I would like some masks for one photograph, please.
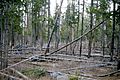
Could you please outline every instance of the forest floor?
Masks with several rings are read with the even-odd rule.
[[[89,58],[85,57],[87,56],[77,57],[72,55],[68,55],[59,53],[57,55],[53,55],[46,58],[45,57],[45,61],[31,61],[31,60],[20,64],[14,67],[15,69],[19,71],[30,68],[37,68],[41,67],[45,69],[49,72],[53,72],[51,73],[58,75],[56,76],[52,75],[51,77],[51,75],[47,75],[38,79],[34,78],[33,78],[29,76],[32,80],[69,80],[69,76],[73,75],[77,75],[80,79],[81,80],[120,80],[120,73],[119,73],[112,75],[108,76],[110,75],[103,77],[99,77],[99,76],[110,73],[111,72],[117,71],[116,70],[116,63],[114,62],[109,62],[109,57],[105,58],[98,56],[97,58],[97,56]],[[25,57],[28,57],[34,54],[29,53],[31,54],[23,54],[17,55],[19,54],[14,54],[14,57],[10,57],[9,61],[10,61],[11,64],[13,64],[22,60],[24,60]],[[67,75],[67,77],[65,76],[61,76],[63,77],[60,79],[57,78],[61,75],[57,74],[59,73],[63,75]],[[65,77],[65,79],[63,78]],[[38,55],[38,52],[37,53]]]
[[[39,68],[44,68],[50,74],[48,74],[45,76],[38,78],[33,77],[29,75],[25,75],[27,76],[32,80],[69,80],[69,77],[74,75],[75,76],[79,77],[79,80],[120,80],[120,73],[117,73],[113,75],[103,76],[105,77],[99,77],[102,76],[105,74],[107,74],[113,72],[117,70],[116,67],[116,61],[112,62],[108,61],[110,60],[110,56],[108,54],[103,57],[102,54],[102,53],[99,49],[92,51],[92,57],[88,58],[87,57],[87,49],[83,49],[82,51],[82,55],[83,56],[79,57],[79,46],[78,49],[76,47],[75,51],[75,55],[71,54],[73,53],[70,54],[70,48],[67,49],[68,50],[67,52],[65,51],[66,49],[62,49],[64,50],[57,53],[53,54],[50,56],[42,56],[36,57],[33,55],[43,55],[45,51],[43,50],[36,49],[38,50],[36,50],[32,48],[26,50],[18,51],[14,51],[10,52],[9,57],[9,65],[12,65],[16,63],[26,59],[32,56],[34,56],[29,60],[24,62],[17,65],[13,67],[11,67],[20,72],[24,71],[23,70]],[[50,49],[50,52],[54,51],[56,49]],[[14,72],[12,75],[15,76]]]

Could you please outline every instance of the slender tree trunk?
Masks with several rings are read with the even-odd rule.
[[[59,28],[58,26],[55,32],[55,41],[56,39],[55,44],[55,49],[58,49],[60,40],[59,29]]]
[[[50,38],[50,14],[51,16],[50,11],[50,0],[48,0],[48,42]],[[48,51],[49,53],[49,49],[48,47]],[[50,45],[47,46],[50,47]]]
[[[118,58],[117,63],[117,70],[119,70],[120,68],[120,22],[119,25],[119,30],[118,43],[118,48],[117,57],[118,55],[117,60]],[[120,20],[120,16],[119,14],[119,18]]]
[[[44,29],[41,29],[41,49],[43,47],[44,39]],[[46,25],[45,24],[45,20],[47,19],[43,18],[43,20],[41,24],[41,27],[45,27]],[[42,15],[44,17],[46,14],[46,9],[45,11],[46,7],[47,6],[44,6],[43,11],[44,11]]]
[[[2,12],[0,10],[0,71],[2,68],[2,61],[3,63],[2,58]]]
[[[58,49],[60,38],[60,34],[58,33],[60,33],[59,29],[60,25],[60,15],[59,15],[55,24],[56,27],[55,32],[55,49]]]
[[[113,0],[113,23],[112,27],[113,25],[112,30],[112,34],[111,47],[111,52],[110,57],[111,55],[110,61],[113,61],[114,49],[114,40],[115,28],[115,6],[116,4]]]
[[[80,36],[78,35],[79,33],[80,21],[80,0],[78,0],[78,17],[77,30],[77,38]],[[79,45],[81,44],[78,44],[77,47],[77,49],[79,49]],[[81,54],[80,55],[81,57]]]
[[[74,51],[76,43],[73,43],[71,46],[72,50],[71,48],[72,52],[72,54],[75,55],[75,52]],[[73,26],[72,31],[72,37],[71,35],[72,41],[74,41],[75,33],[74,34],[75,31]]]
[[[79,33],[80,21],[80,0],[78,0],[78,17],[77,30],[77,38],[80,36],[78,35]]]
[[[35,39],[35,21],[34,23],[35,17],[35,12],[33,8],[34,8],[34,0],[32,0],[32,46],[36,46],[35,42],[36,44]]]
[[[13,19],[11,21],[11,48],[13,48],[14,44],[14,34],[15,36],[14,32]]]
[[[4,49],[5,52],[4,57],[4,63],[3,67],[6,68],[8,65],[8,17],[5,17],[5,20],[4,25],[5,29],[4,42],[4,46],[5,44]],[[8,10],[8,5],[6,5],[6,9]]]
[[[92,43],[92,32],[90,32],[90,37],[88,45],[88,59],[91,55],[91,51]],[[90,12],[90,29],[92,29],[93,23],[93,14],[94,13]],[[91,0],[91,9],[93,6],[93,0]]]
[[[84,2],[85,4],[84,0],[83,1],[83,9],[82,14],[82,18],[81,31],[81,35],[83,35],[83,31],[84,19]],[[82,49],[82,39],[81,37],[80,44],[80,55],[81,57]]]
[[[29,29],[30,25],[29,24],[30,19],[29,21],[30,18],[29,17],[29,12],[30,14],[29,9],[30,6],[28,5],[30,5],[27,1],[26,5],[26,9],[27,13],[26,12],[27,21],[26,26],[27,24],[27,30],[30,30]],[[28,42],[28,31],[27,32],[27,33],[25,37],[25,43],[27,46]]]
[[[104,35],[105,24],[103,24],[101,30],[102,28],[102,33],[101,37],[102,41],[101,39],[102,45],[102,52],[104,57],[105,51],[105,33]],[[104,20],[104,19],[103,18],[103,20]]]
[[[119,43],[120,39],[119,37],[120,37],[118,34],[117,36],[117,55],[116,56],[120,55],[119,54],[119,49],[120,41]],[[120,32],[120,29],[119,30]],[[119,32],[119,34],[120,34],[120,33]]]
[[[118,71],[120,68],[120,22],[118,22],[119,27],[119,31],[118,40],[118,52],[117,55],[118,57],[118,61],[117,64],[118,62],[117,67]],[[120,20],[120,3],[118,6],[119,11],[118,9],[118,20]]]

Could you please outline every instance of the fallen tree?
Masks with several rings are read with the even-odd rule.
[[[92,29],[87,32],[78,38],[71,42],[60,48],[50,53],[45,55],[46,56],[52,55],[53,54],[57,52],[70,45],[79,40],[86,35],[92,31],[93,31],[98,28],[101,24],[103,24],[105,20],[102,21],[102,22],[97,25]],[[1,70],[0,71],[4,71],[15,66],[27,61],[30,60],[31,57],[34,57],[32,56],[28,58],[19,62],[7,67],[8,68],[5,68]],[[40,56],[40,54],[38,55],[33,55],[36,56]]]
[[[106,74],[100,75],[96,75],[94,76],[100,77],[104,77],[113,75],[120,72],[120,70],[118,70],[116,71],[110,72]]]
[[[58,49],[48,54],[47,55],[45,51],[45,56],[48,56],[53,54],[61,50],[70,45],[79,40],[86,35],[91,32],[98,28],[101,24],[103,24],[105,20],[102,21],[102,22],[97,25],[92,29],[88,31],[78,38],[69,43]],[[46,49],[46,51],[47,51],[47,50]]]
[[[16,77],[15,77],[11,75],[10,75],[0,72],[0,74],[9,78],[17,80],[23,80],[23,79]]]
[[[20,72],[14,69],[15,68],[10,68],[11,70],[15,72],[20,76],[26,80],[32,80]]]

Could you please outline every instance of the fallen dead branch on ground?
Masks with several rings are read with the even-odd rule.
[[[10,68],[11,70],[15,72],[20,76],[26,80],[32,80],[20,72],[14,69],[15,68]]]
[[[100,75],[96,75],[94,76],[100,77],[104,77],[113,75],[120,72],[120,70],[116,70],[118,71],[114,71],[106,74]]]
[[[10,75],[0,72],[0,74],[10,78],[12,79],[19,80],[23,80],[23,79],[16,77],[15,77],[11,75]]]

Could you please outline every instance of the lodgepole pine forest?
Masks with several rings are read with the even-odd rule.
[[[120,20],[120,0],[0,0],[0,80],[119,80],[120,78]]]

